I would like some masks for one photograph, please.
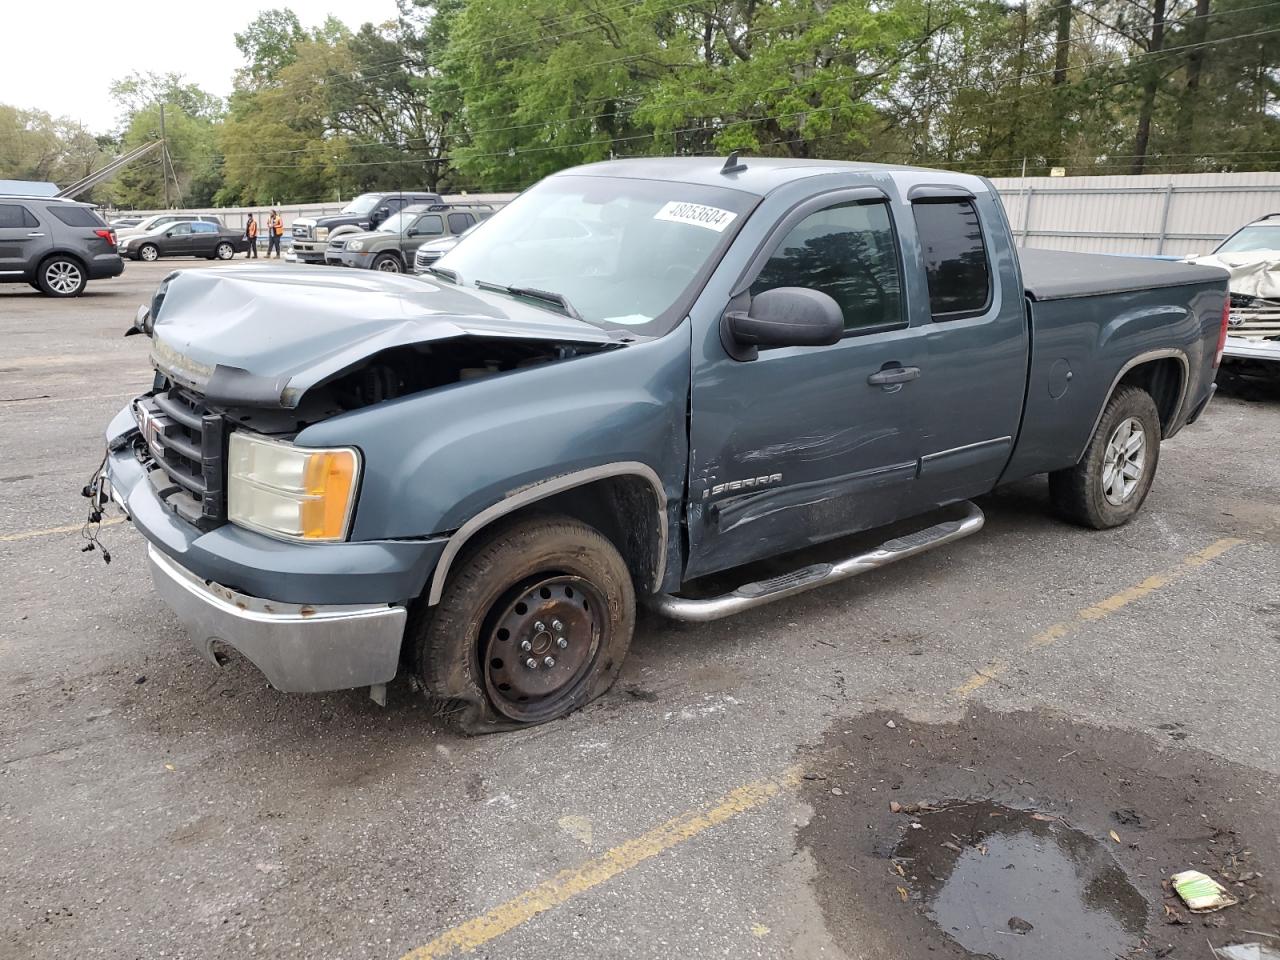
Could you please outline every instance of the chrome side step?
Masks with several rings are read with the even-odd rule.
[[[705,622],[736,614],[816,587],[852,577],[918,554],[976,533],[983,527],[985,519],[981,509],[971,502],[966,502],[964,517],[941,522],[918,531],[888,540],[875,548],[834,563],[818,563],[781,575],[742,585],[730,593],[705,599],[691,599],[663,593],[654,599],[653,606],[659,613],[677,620]]]

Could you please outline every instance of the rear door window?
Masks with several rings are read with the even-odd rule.
[[[218,232],[218,227],[214,224],[206,222],[196,222],[191,225],[191,229],[193,233],[210,234],[214,234]]]
[[[76,227],[101,228],[106,226],[105,222],[95,213],[90,209],[85,207],[58,205],[50,205],[47,209],[59,220],[66,225]]]
[[[933,321],[946,321],[981,315],[990,307],[992,292],[991,272],[979,217],[972,199],[916,201],[913,205],[913,212],[924,255]]]
[[[24,205],[13,204],[0,204],[0,228],[27,228],[39,226],[39,222]]]
[[[455,233],[460,233],[464,231],[474,222],[474,218],[470,214],[462,213],[453,213],[448,215],[448,220],[450,232]]]

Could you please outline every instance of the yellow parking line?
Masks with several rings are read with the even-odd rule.
[[[14,542],[46,536],[78,532],[84,528],[84,523],[39,530],[33,530],[4,535],[0,535],[0,542]],[[104,527],[122,523],[125,518],[121,517],[104,518],[100,525]]]
[[[1055,624],[1036,634],[1025,645],[1024,649],[1028,651],[1048,646],[1069,635],[1084,624],[1101,620],[1173,582],[1194,569],[1202,566],[1246,541],[1233,538],[1224,538],[1185,558],[1175,567],[1147,578],[1140,583],[1117,593],[1095,604],[1079,610],[1073,619]],[[988,664],[975,672],[971,677],[952,691],[955,696],[967,697],[1008,670],[1011,664],[1003,659]]]
[[[476,949],[508,931],[631,868],[714,827],[764,804],[784,790],[797,785],[801,770],[794,766],[779,777],[744,785],[728,793],[708,809],[687,811],[636,838],[629,840],[574,868],[566,870],[479,916],[453,927],[426,944],[405,954],[401,960],[430,960]]]

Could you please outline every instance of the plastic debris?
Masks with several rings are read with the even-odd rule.
[[[1267,945],[1256,943],[1248,943],[1214,948],[1215,955],[1222,960],[1280,960],[1280,952]]]
[[[1174,890],[1193,913],[1212,912],[1239,903],[1236,899],[1230,895],[1224,887],[1207,875],[1195,870],[1188,870],[1174,875],[1171,880]]]

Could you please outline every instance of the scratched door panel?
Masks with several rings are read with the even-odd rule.
[[[769,289],[796,287],[822,291],[834,300],[844,317],[845,337],[832,346],[761,349],[755,359],[740,362],[715,349],[695,360],[692,397],[688,575],[694,577],[893,521],[916,474],[919,439],[913,384],[907,380],[872,384],[868,379],[898,366],[897,376],[917,372],[922,333],[909,322],[900,245],[886,194],[874,189],[832,191],[792,210],[755,258],[735,299],[735,308],[748,309],[752,298]]]
[[[867,384],[867,378],[892,362],[910,366],[922,336],[918,329],[906,329],[848,338],[833,346],[762,351],[757,359],[743,364],[726,358],[695,374],[692,405],[690,498],[688,516],[690,555],[687,576],[695,577],[896,520],[916,474],[919,441],[914,396],[909,384],[897,391]]]

